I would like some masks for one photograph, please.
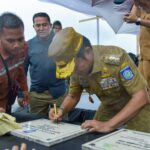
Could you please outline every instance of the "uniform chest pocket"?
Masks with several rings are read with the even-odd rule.
[[[103,94],[109,96],[107,95],[113,96],[120,95],[120,88],[119,83],[117,79],[113,77],[107,77],[109,78],[105,78],[101,79],[100,84],[100,86],[103,92]]]

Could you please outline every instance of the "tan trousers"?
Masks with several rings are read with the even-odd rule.
[[[44,91],[43,93],[31,92],[30,91],[30,96],[29,109],[31,113],[38,115],[47,115],[49,111],[49,110],[51,107],[52,109],[55,102],[58,108],[61,104],[66,94],[56,99],[54,99],[53,100],[52,95],[50,95],[49,91]]]
[[[148,60],[140,60],[139,65],[138,67],[140,71],[143,75],[145,78],[147,82],[149,87],[150,87],[150,61]]]

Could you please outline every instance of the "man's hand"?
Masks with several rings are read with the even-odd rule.
[[[22,143],[20,149],[19,146],[15,145],[12,147],[12,150],[27,150],[27,145],[24,143]],[[31,150],[36,150],[34,148]]]
[[[28,105],[29,101],[29,95],[28,91],[24,91],[23,93],[24,97],[20,98],[17,99],[18,103],[21,107],[26,107],[24,106]]]
[[[89,129],[87,130],[91,132],[96,132],[107,133],[112,131],[116,129],[114,128],[112,128],[109,123],[108,121],[104,122],[99,121],[95,120],[88,120],[84,122],[81,126],[81,128],[85,129]]]
[[[27,105],[27,103],[25,99],[23,98],[17,98],[17,99],[19,106],[23,107]]]
[[[27,150],[27,147],[25,143],[22,143],[20,149],[19,148],[19,146],[15,145],[12,147],[12,150],[23,150]]]
[[[136,22],[138,17],[134,14],[133,13],[130,13],[126,14],[123,18],[124,21],[128,23],[135,23]]]
[[[62,119],[63,113],[62,109],[59,109],[58,107],[58,111],[56,115],[55,112],[55,111],[52,107],[49,112],[49,119],[53,121],[57,121],[55,120],[61,121]]]

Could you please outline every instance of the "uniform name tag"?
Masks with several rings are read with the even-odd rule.
[[[134,76],[134,74],[129,66],[127,66],[120,71],[120,72],[122,76],[123,76],[125,80],[131,80]]]

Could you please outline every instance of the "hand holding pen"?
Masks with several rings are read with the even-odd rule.
[[[54,114],[56,118],[54,121],[57,123],[58,123],[57,112],[57,107],[55,102],[54,105]]]
[[[57,121],[57,122],[62,120],[63,113],[62,109],[58,108],[58,110],[56,104],[54,104],[54,108],[50,109],[49,114],[49,119],[53,121]]]

